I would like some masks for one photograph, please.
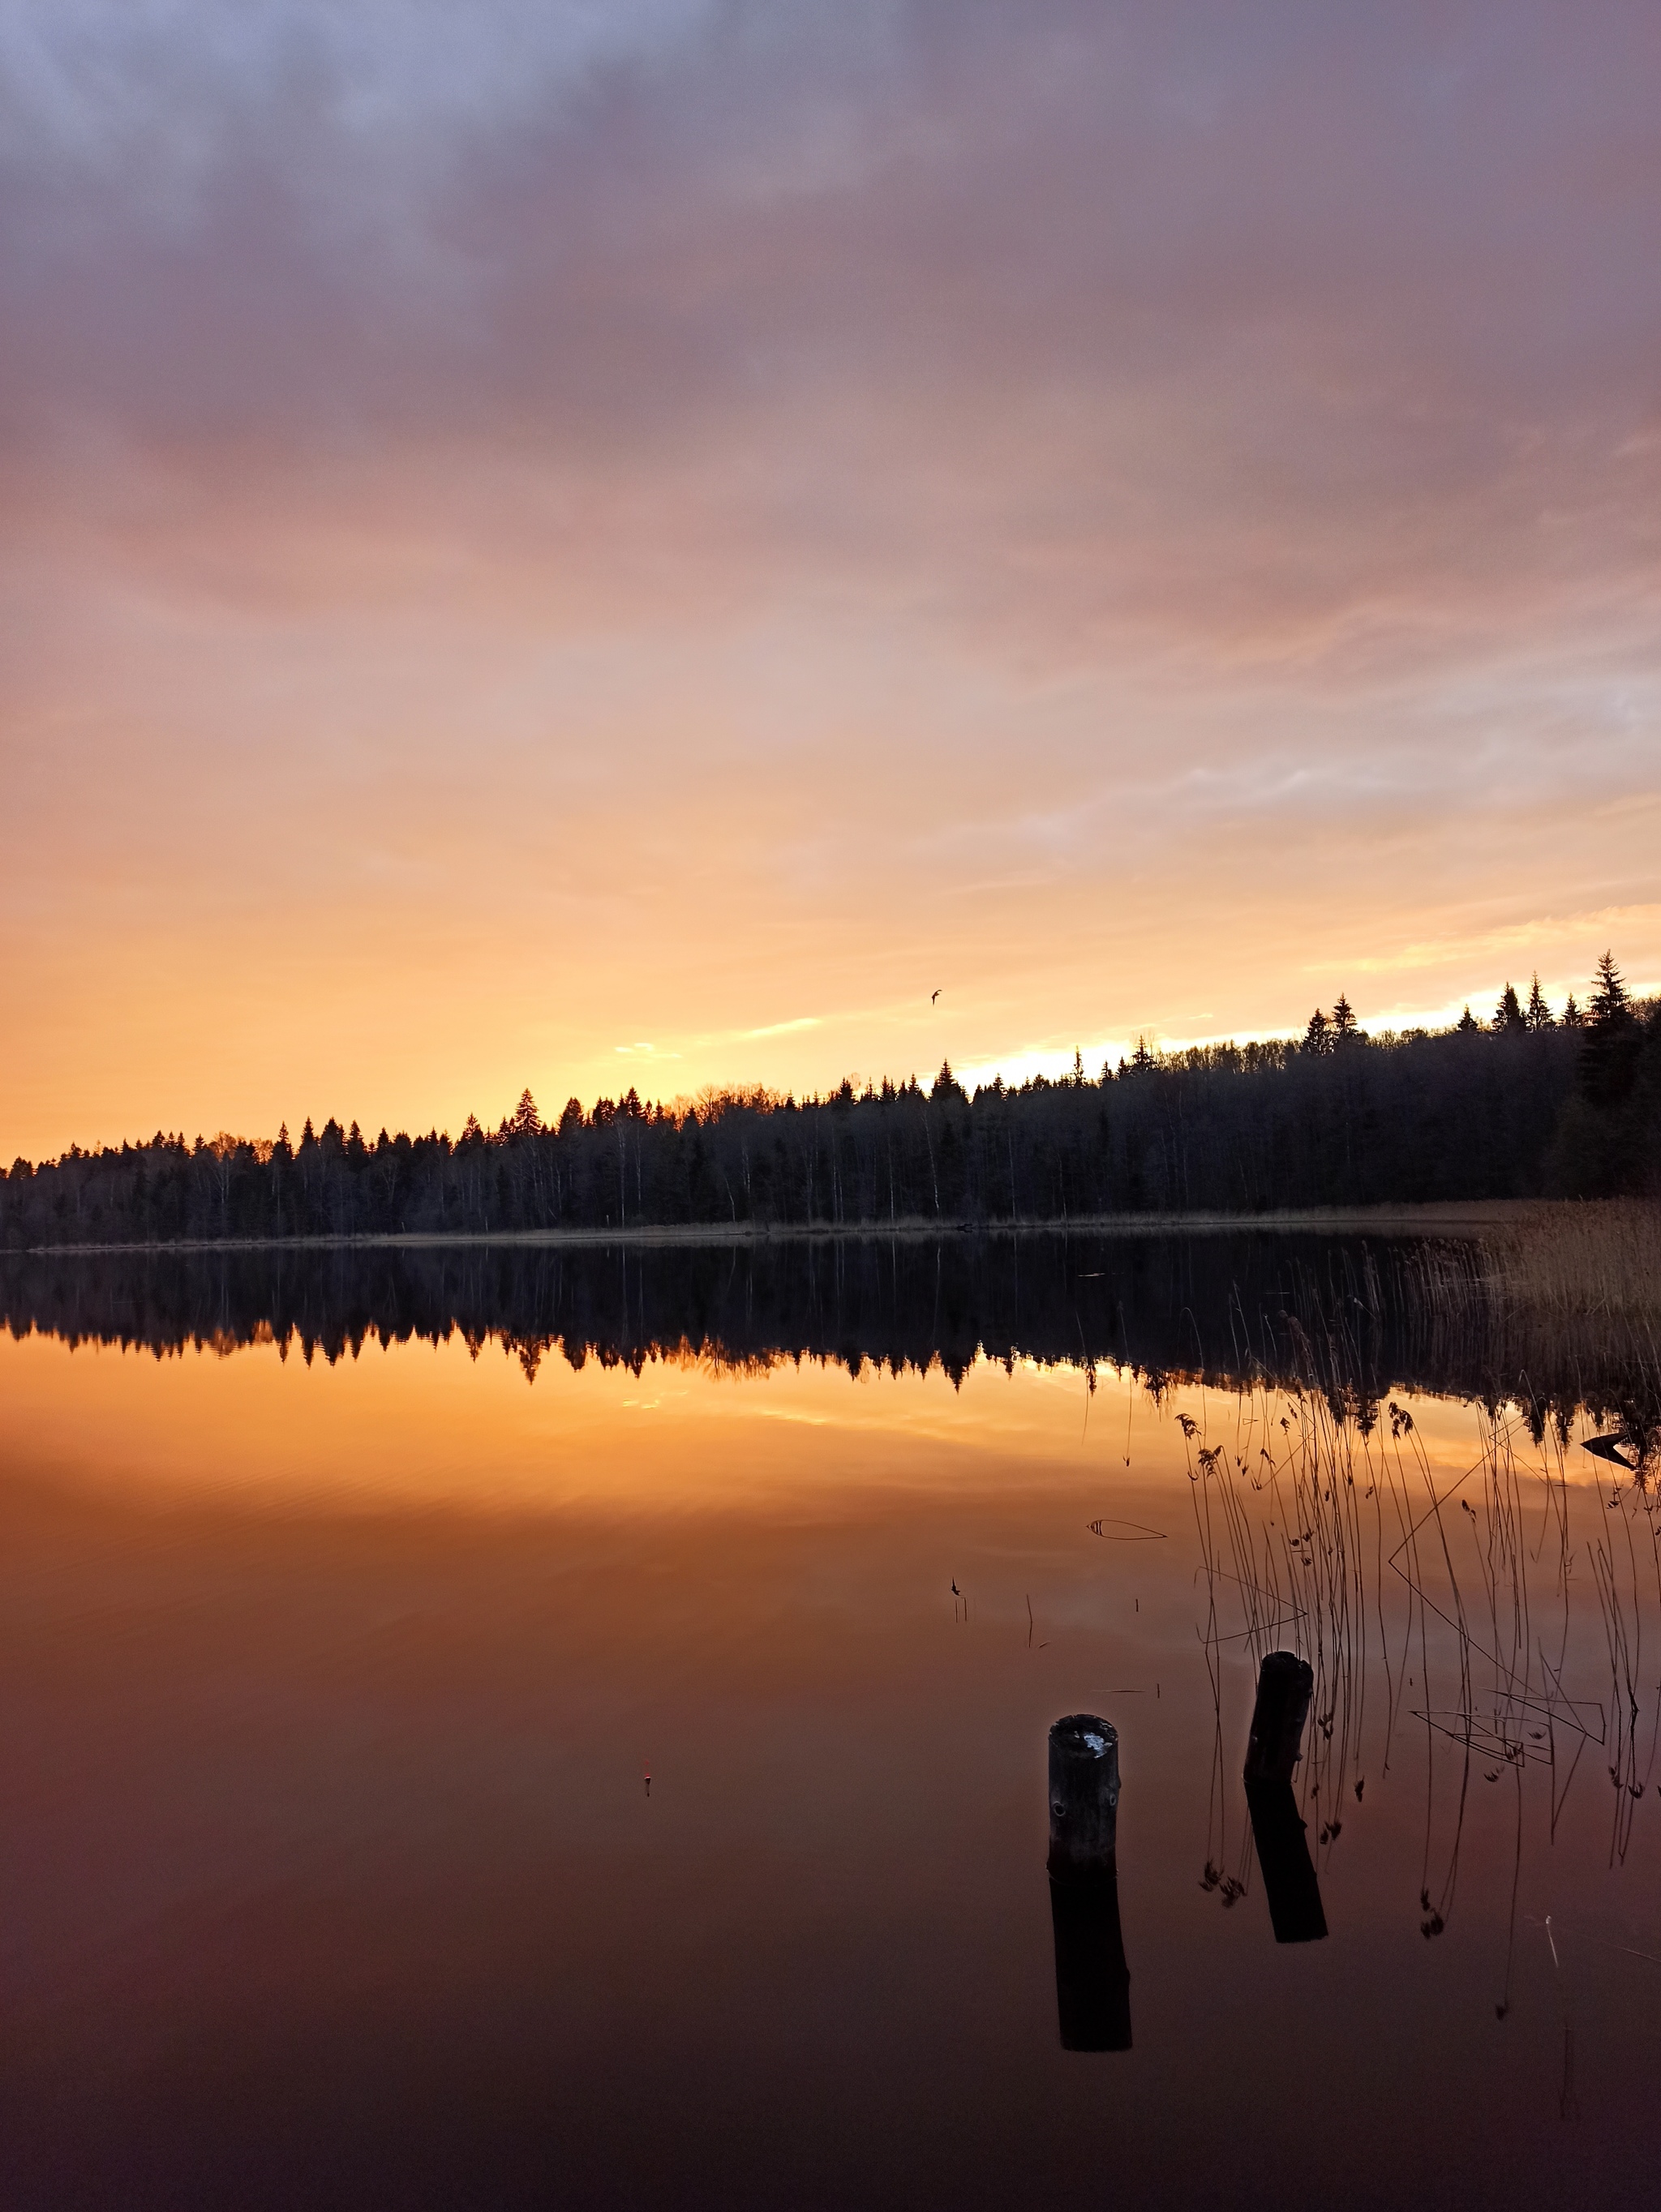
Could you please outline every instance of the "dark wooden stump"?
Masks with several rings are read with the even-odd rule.
[[[1244,1767],[1246,1783],[1275,1782],[1290,1784],[1301,1751],[1301,1741],[1312,1694],[1313,1679],[1311,1665],[1291,1652],[1271,1653],[1262,1660]]]
[[[1112,1869],[1116,1861],[1116,1813],[1119,1784],[1117,1736],[1113,1725],[1098,1716],[1081,1714],[1059,1719],[1049,1731],[1050,1871],[1052,1875],[1081,1875]]]
[[[1094,1715],[1073,1715],[1057,1722],[1049,1732],[1050,1878],[1060,2034],[1062,2048],[1083,2052],[1130,2049],[1129,1974],[1124,1957],[1116,1887],[1116,1808],[1119,1789],[1116,1732],[1111,1723]]]

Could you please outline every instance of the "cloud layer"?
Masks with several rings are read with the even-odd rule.
[[[1434,1008],[1537,966],[1561,990],[1612,937],[1641,980],[1661,981],[1656,870],[1661,160],[1661,33],[1652,9],[1015,5],[274,5],[53,3],[0,19],[0,738],[13,824],[3,1015],[26,1047],[0,1085],[0,1148],[317,1110],[443,1119],[660,1065],[666,1091],[730,1074],[802,1084],[952,1056],[984,1066],[1157,1030],[1183,1036],[1290,1024],[1341,987],[1379,1017]]]

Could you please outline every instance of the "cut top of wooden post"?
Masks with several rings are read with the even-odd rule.
[[[1117,1735],[1113,1724],[1098,1716],[1080,1713],[1058,1720],[1049,1731],[1050,1872],[1053,1875],[1104,1873],[1114,1866],[1119,1777]]]
[[[1272,1781],[1289,1784],[1300,1753],[1302,1737],[1312,1694],[1313,1677],[1310,1663],[1288,1651],[1269,1653],[1262,1661],[1244,1771],[1247,1783]]]

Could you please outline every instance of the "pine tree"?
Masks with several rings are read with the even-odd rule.
[[[1341,994],[1335,1004],[1331,1018],[1331,1042],[1334,1048],[1363,1040],[1356,1018],[1345,994]]]
[[[1332,1041],[1330,1026],[1323,1012],[1317,1006],[1310,1018],[1303,1041],[1302,1050],[1311,1056],[1322,1056],[1332,1051]]]
[[[1566,1000],[1565,1009],[1561,1020],[1562,1026],[1568,1029],[1578,1029],[1583,1027],[1585,1018],[1573,994],[1570,993]]]
[[[1496,1009],[1493,1027],[1496,1033],[1520,1033],[1526,1025],[1524,1014],[1514,987],[1508,980]]]
[[[1634,1085],[1641,1044],[1641,1029],[1629,994],[1610,951],[1606,951],[1598,962],[1592,995],[1579,1048],[1579,1076],[1583,1091],[1596,1107],[1610,1108],[1625,1099]]]
[[[1532,975],[1530,991],[1524,1018],[1529,1030],[1537,1032],[1546,1030],[1555,1025],[1542,991],[1536,970]]]
[[[527,1085],[523,1091],[508,1125],[510,1133],[520,1136],[534,1135],[540,1133],[542,1125],[532,1092]]]
[[[1481,1024],[1472,1014],[1468,1003],[1464,1007],[1460,1019],[1455,1026],[1457,1033],[1465,1035],[1475,1035],[1480,1033]]]
[[[1630,997],[1610,951],[1607,950],[1598,961],[1589,1012],[1593,1026],[1608,1029],[1626,1025],[1633,1018]]]

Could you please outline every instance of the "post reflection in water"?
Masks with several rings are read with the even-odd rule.
[[[1293,1772],[1301,1755],[1301,1742],[1313,1689],[1313,1671],[1309,1662],[1287,1651],[1267,1654],[1261,1668],[1244,1769],[1249,1816],[1276,1942],[1287,1945],[1325,1939],[1328,1931],[1318,1883],[1293,1786]]]
[[[1049,1735],[1050,1852],[1048,1860],[1061,2044],[1066,2051],[1091,2052],[1129,2051],[1132,2045],[1129,1972],[1123,1949],[1118,1901],[1116,1861],[1116,1809],[1119,1788],[1116,1732],[1111,1723],[1095,1715],[1078,1714],[1055,1723]]]
[[[1323,1940],[1328,1931],[1317,1879],[1309,1851],[1305,1826],[1299,1813],[1295,1796],[1290,1784],[1269,1782],[1247,1784],[1248,1811],[1276,1942],[1283,1945]]]
[[[1123,1948],[1116,1869],[1110,1867],[1094,1881],[1050,1881],[1055,1952],[1057,2005],[1062,2048],[1076,2052],[1125,2051],[1133,2046],[1129,1974]]]

